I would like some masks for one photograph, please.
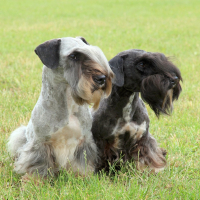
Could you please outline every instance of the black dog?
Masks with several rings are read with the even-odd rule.
[[[147,111],[143,102],[139,97],[139,91],[142,98],[153,110],[159,118],[160,113],[169,114],[171,113],[173,106],[173,101],[178,98],[181,91],[181,86],[179,82],[182,78],[179,69],[171,62],[166,58],[164,54],[146,52],[142,50],[129,50],[120,53],[109,61],[111,68],[115,74],[115,77],[112,92],[108,99],[102,100],[99,108],[93,115],[92,133],[100,152],[100,158],[96,170],[98,171],[102,169],[108,172],[110,164],[115,166],[115,169],[120,169],[120,160],[127,161],[134,161],[138,169],[142,170],[147,167],[152,171],[157,172],[165,168],[166,162],[165,156],[167,152],[159,147],[156,141],[149,132],[149,124],[150,122]]]

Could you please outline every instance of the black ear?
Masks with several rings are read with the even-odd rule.
[[[110,60],[109,63],[110,66],[115,75],[115,76],[112,82],[116,85],[120,87],[122,87],[124,84],[124,73],[123,66],[124,62],[123,57],[119,56],[116,56]]]
[[[37,47],[36,46],[35,52],[38,56],[44,65],[49,68],[54,69],[58,67],[59,65],[59,51],[61,40],[62,39],[54,39],[45,42],[41,44]]]
[[[86,40],[84,37],[80,36],[77,36],[79,37],[75,37],[81,39],[85,44],[90,45]]]

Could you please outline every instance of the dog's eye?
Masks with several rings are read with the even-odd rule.
[[[144,62],[140,62],[137,64],[137,68],[138,70],[143,72],[145,69],[145,63]]]
[[[145,66],[143,62],[141,62],[137,65],[139,65],[139,67],[143,68]]]
[[[75,60],[76,62],[77,58],[77,55],[75,54],[71,54],[68,56],[71,60]]]

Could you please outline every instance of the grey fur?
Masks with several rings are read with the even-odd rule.
[[[111,79],[113,75],[106,58],[101,50],[97,47],[86,44],[83,38],[74,38],[68,37],[48,41],[40,45],[36,48],[36,52],[43,63],[47,63],[47,66],[43,65],[42,80],[42,89],[38,100],[32,112],[30,121],[26,127],[21,127],[12,132],[8,142],[8,149],[12,156],[16,157],[15,166],[15,171],[19,173],[30,173],[28,174],[39,173],[42,177],[49,174],[53,175],[58,172],[61,167],[72,170],[79,173],[84,174],[94,171],[94,167],[97,156],[97,149],[91,134],[92,118],[87,103],[93,101],[89,98],[92,94],[87,87],[79,88],[79,81],[84,75],[82,67],[85,60],[91,60],[92,63],[97,63],[99,68],[105,75],[107,79]],[[70,55],[73,53],[79,53],[81,60],[71,60]],[[104,90],[98,86],[95,91],[101,90],[102,97],[104,97]],[[76,99],[81,99],[80,105],[76,104]],[[89,97],[83,96],[87,93],[83,90],[87,90]],[[91,65],[91,70],[96,67]],[[91,75],[96,75],[92,70]],[[89,165],[88,169],[86,169],[86,164]],[[59,58],[59,62],[55,59]],[[60,41],[59,43],[54,41]],[[88,88],[92,90],[94,88]],[[85,160],[86,156],[87,162]]]

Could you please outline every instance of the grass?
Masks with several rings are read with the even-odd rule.
[[[98,0],[94,1],[88,0],[53,0],[43,1],[37,0],[33,1],[23,0],[0,1],[0,36],[1,40],[0,57],[0,165],[0,199],[7,199],[200,199],[200,108],[199,104],[200,94],[200,86],[199,82],[200,72],[199,64],[200,56],[200,14],[199,10],[200,4],[199,0],[154,0],[150,1],[144,0],[116,0]],[[33,51],[37,45],[49,39],[68,36],[80,36],[84,36],[91,44],[99,46],[104,52],[107,58],[110,59],[121,51],[133,48],[143,49],[147,51],[162,52],[172,58],[181,70],[184,81],[182,85],[183,89],[179,101],[174,104],[174,111],[172,116],[163,116],[158,120],[152,111],[148,108],[151,121],[150,131],[163,148],[167,149],[168,153],[167,157],[168,165],[165,171],[156,175],[150,175],[146,173],[139,173],[131,164],[127,164],[121,172],[113,176],[99,175],[92,175],[85,178],[77,177],[64,171],[58,177],[51,180],[45,180],[36,184],[32,180],[25,185],[21,180],[21,176],[13,172],[13,161],[9,156],[6,150],[6,141],[12,131],[21,124],[27,124],[34,106],[40,93],[41,83],[42,64]]]

